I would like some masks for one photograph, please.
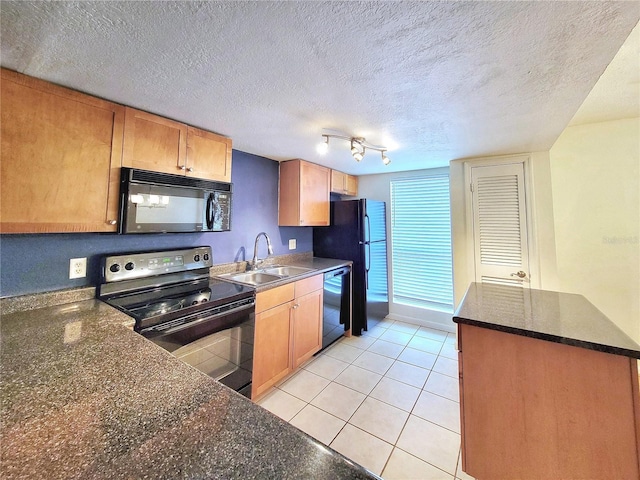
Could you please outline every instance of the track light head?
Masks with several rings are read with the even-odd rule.
[[[381,153],[382,161],[384,165],[389,165],[391,162],[391,160],[387,157],[385,153],[387,151],[383,150]]]
[[[322,155],[327,153],[329,144],[329,136],[323,134],[323,138],[326,140],[322,142],[317,145],[317,152]]]

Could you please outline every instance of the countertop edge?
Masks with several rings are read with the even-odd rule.
[[[528,330],[480,321],[454,316],[453,322],[459,324],[464,324],[488,329],[552,342],[611,354],[624,356],[640,360],[640,352],[619,347],[566,337],[559,336],[533,330]]]

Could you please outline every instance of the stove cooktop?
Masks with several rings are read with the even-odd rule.
[[[106,302],[118,308],[139,321],[148,320],[155,318],[159,321],[175,317],[170,313],[176,313],[184,315],[205,309],[216,307],[254,296],[254,289],[246,286],[213,279],[208,280],[185,285],[183,284],[161,287],[149,290],[126,294],[105,299]]]

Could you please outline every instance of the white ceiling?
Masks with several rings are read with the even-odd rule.
[[[235,149],[278,160],[302,158],[355,174],[410,170],[447,165],[451,159],[495,154],[548,150],[571,119],[640,18],[640,3],[633,1],[502,2],[370,1],[69,2],[1,2],[1,63],[4,67],[175,119],[232,137]],[[333,141],[325,158],[314,151],[323,130],[341,131],[389,148],[390,166],[384,167],[377,152],[369,152],[359,164],[350,157],[347,141]],[[610,103],[582,113],[587,122],[597,120],[600,111],[616,109]],[[629,89],[638,107],[637,67],[634,84]]]

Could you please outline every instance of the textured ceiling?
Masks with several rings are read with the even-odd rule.
[[[413,1],[165,2],[1,2],[1,61],[4,67],[227,135],[233,139],[235,149],[279,160],[299,157],[356,174],[411,170],[446,165],[455,158],[550,149],[640,18],[639,2],[578,1],[448,2]],[[333,141],[325,158],[314,151],[324,129],[365,137],[370,143],[388,146],[392,165],[384,167],[377,152],[369,152],[359,164],[351,158],[346,141]]]

